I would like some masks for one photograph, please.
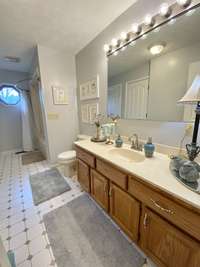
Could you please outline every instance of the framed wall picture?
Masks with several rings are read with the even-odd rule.
[[[68,103],[68,99],[66,90],[64,88],[56,86],[54,86],[52,87],[53,101],[54,105],[67,105]]]
[[[86,100],[90,99],[99,98],[99,77],[97,74],[97,77],[91,80],[80,85],[80,100]]]
[[[97,103],[92,103],[94,104],[89,104],[88,107],[89,116],[89,120],[91,124],[94,123],[95,120],[97,115],[99,114],[99,104]]]
[[[89,123],[89,111],[88,113],[89,109],[88,104],[82,104],[81,107],[81,121],[84,123]]]

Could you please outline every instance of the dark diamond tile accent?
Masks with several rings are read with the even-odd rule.
[[[6,208],[9,210],[12,208],[10,207]]]
[[[6,239],[7,241],[11,240],[11,238],[10,236]]]
[[[50,204],[50,208],[53,208],[55,206],[51,205]]]
[[[5,228],[10,229],[12,227],[9,225]]]
[[[27,209],[23,209],[22,212],[24,213],[26,210]]]
[[[28,262],[29,260],[30,262],[33,257],[33,255],[29,255],[27,258]]]
[[[38,223],[41,224],[43,223],[43,220],[42,220]]]
[[[41,213],[40,209],[37,213],[39,215]]]
[[[9,219],[11,216],[12,215],[9,215],[5,218]]]
[[[24,243],[24,245],[28,245],[32,242],[29,240],[28,240]]]
[[[22,221],[24,222],[28,219],[25,218],[23,218]]]
[[[25,227],[24,232],[27,232],[28,230],[28,228],[26,228]]]

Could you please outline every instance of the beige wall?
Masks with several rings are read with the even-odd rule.
[[[73,141],[75,141],[78,131],[77,113],[76,96],[76,86],[75,63],[74,57],[71,55],[65,55],[65,54],[49,48],[41,46],[38,46],[38,54],[40,70],[42,91],[44,102],[44,111],[45,115],[49,157],[50,162],[55,162],[57,159],[57,155],[62,152],[68,150],[72,148]],[[54,105],[52,95],[52,86],[60,86],[67,90],[69,101],[69,105]]]
[[[157,13],[159,6],[163,1],[159,0],[150,1],[148,0],[140,0],[130,8],[116,20],[111,24],[89,44],[76,55],[76,61],[77,79],[78,87],[82,81],[83,82],[93,77],[98,73],[100,77],[100,112],[106,113],[107,97],[107,59],[102,48],[105,43],[109,43],[112,38],[119,36],[121,31],[127,31],[130,29],[130,25],[135,21],[140,22],[147,13]],[[132,121],[121,120],[119,127],[119,131],[121,134],[128,135],[134,132],[138,132],[141,138],[146,139],[149,135],[153,136],[155,142],[160,142],[164,144],[175,146],[179,145],[180,140],[183,135],[185,127],[185,123],[175,123],[147,121],[138,121],[130,120]],[[79,119],[80,131],[85,134],[92,134],[94,130],[94,127],[83,123],[80,120],[80,109],[79,111]],[[78,88],[78,106],[80,106],[79,95],[79,87]],[[174,1],[167,0],[167,2],[173,3]]]
[[[180,49],[171,52],[151,60],[150,75],[149,105],[148,116],[149,119],[165,121],[183,121],[183,108],[181,105],[177,105],[177,101],[182,98],[187,89],[189,74],[189,65],[192,63],[200,60],[200,43],[195,43],[197,44]]]
[[[19,151],[22,147],[22,130],[21,111],[21,107],[20,103],[15,106],[7,106],[3,104],[0,103],[0,151],[19,149]],[[25,79],[29,76],[27,75],[29,74],[20,72],[4,70],[0,70],[0,84],[5,83],[15,84],[16,82],[20,80]],[[24,84],[19,84],[24,87],[23,88],[27,87],[27,85],[23,83]]]

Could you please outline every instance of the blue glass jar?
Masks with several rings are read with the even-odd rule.
[[[117,139],[115,141],[115,146],[119,148],[122,147],[123,143],[123,141],[120,135],[118,135]]]
[[[152,139],[153,138],[149,137],[147,143],[145,144],[144,145],[145,156],[148,158],[154,157],[153,156],[153,154],[155,150],[155,146],[156,145],[152,144]]]

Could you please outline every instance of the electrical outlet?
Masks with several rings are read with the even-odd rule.
[[[190,124],[190,123],[186,125],[185,130],[185,136],[192,136],[193,130],[193,124]]]

